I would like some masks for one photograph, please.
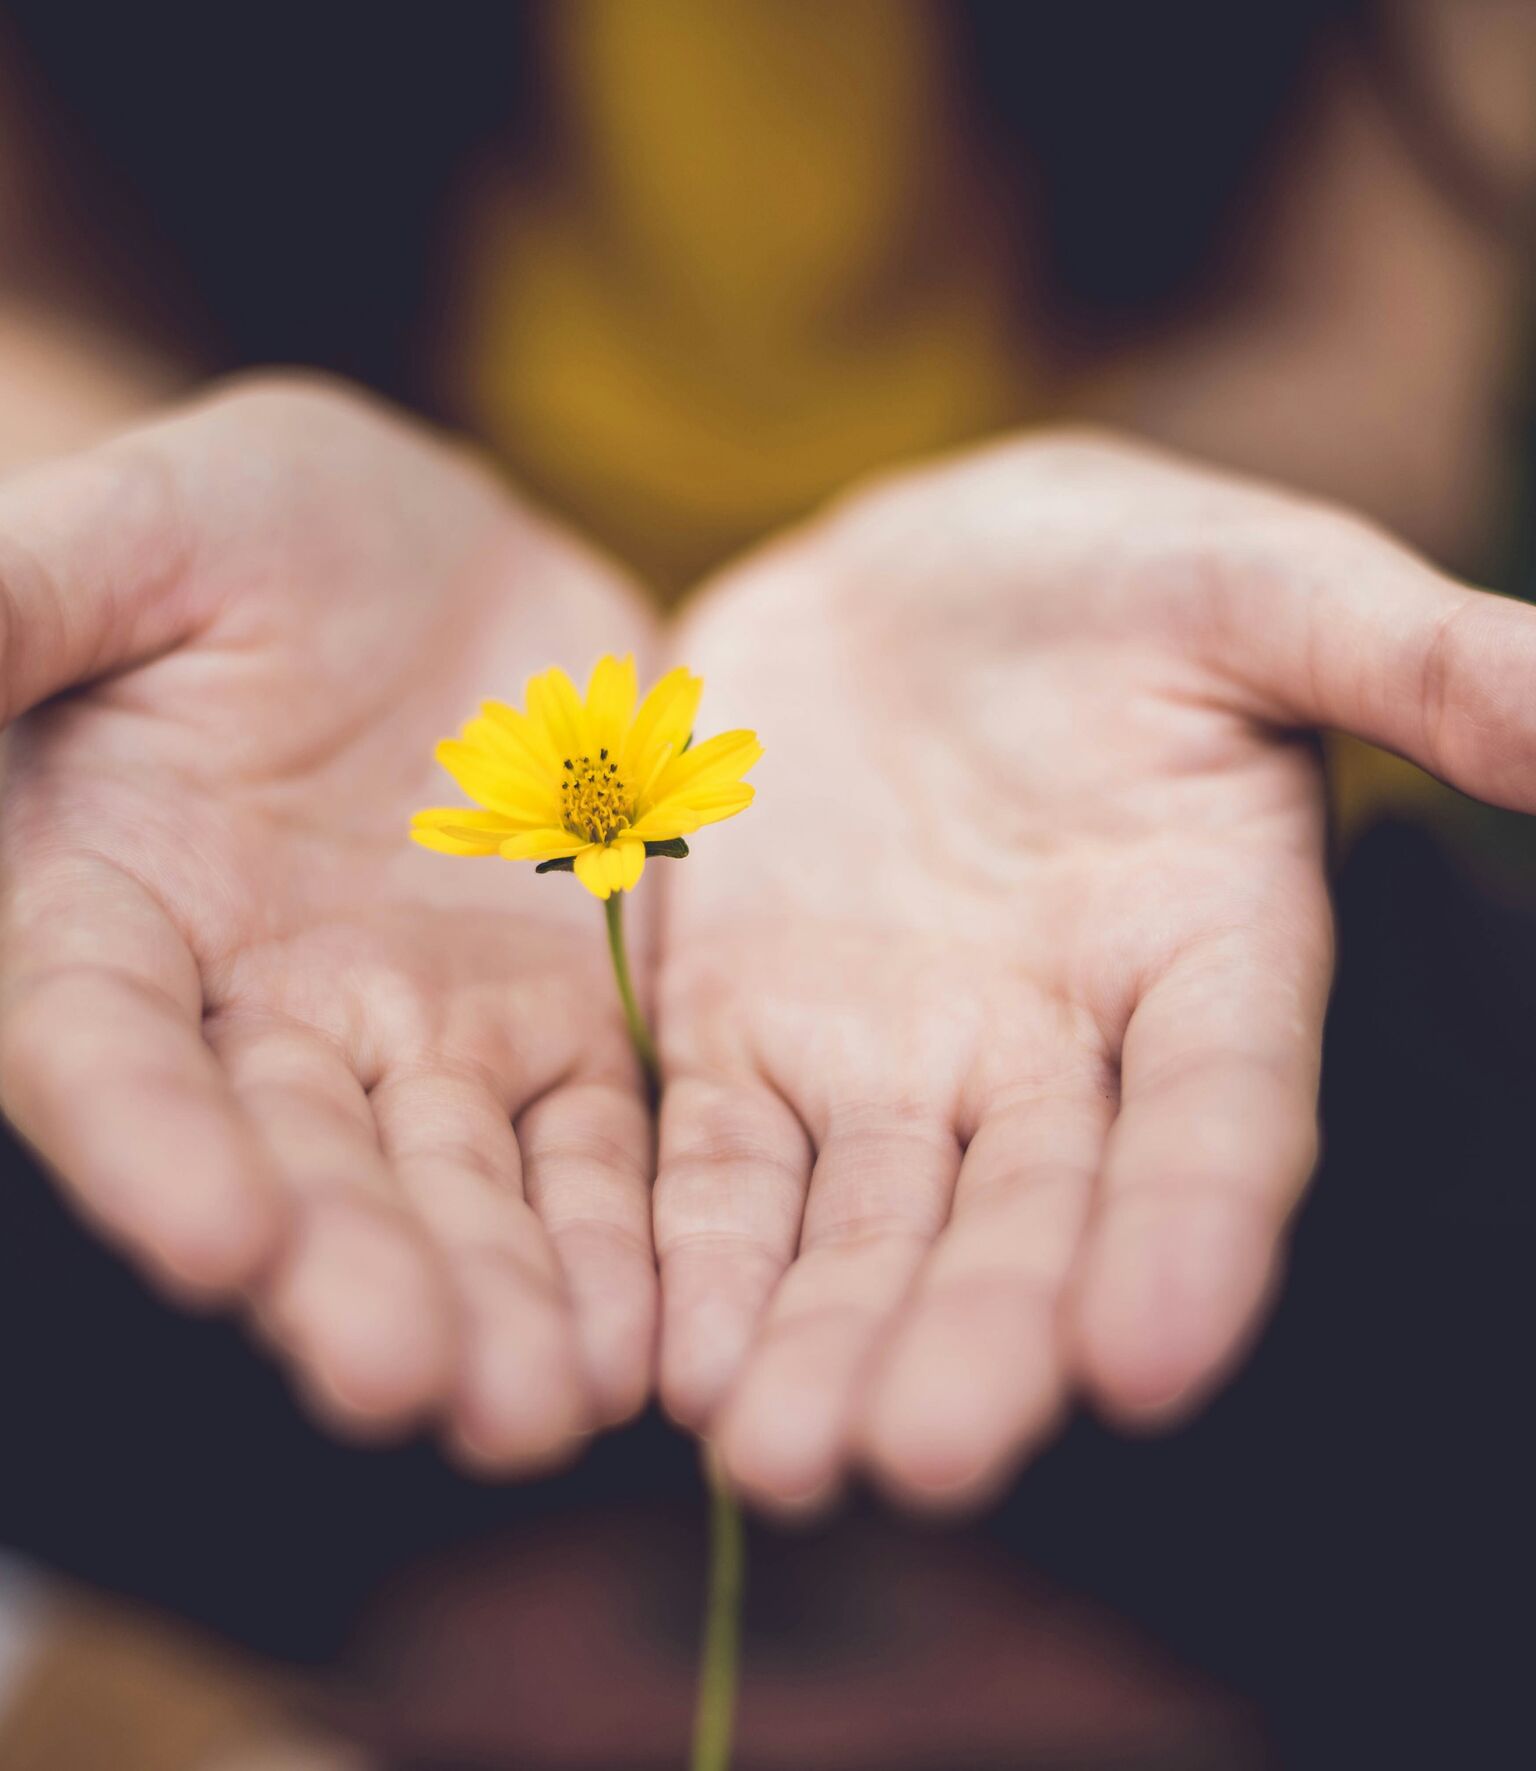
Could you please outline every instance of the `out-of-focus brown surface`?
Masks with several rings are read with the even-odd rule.
[[[736,1750],[737,1771],[1018,1771],[1255,1771],[1270,1761],[1252,1709],[1103,1608],[1061,1590],[965,1532],[916,1533],[889,1518],[856,1516],[805,1534],[753,1533]],[[345,1726],[378,1744],[388,1763],[508,1771],[668,1771],[679,1763],[692,1721],[703,1558],[702,1522],[687,1509],[585,1508],[421,1569],[380,1603],[333,1688]]]
[[[523,1771],[662,1771],[681,1762],[692,1709],[702,1537],[697,1518],[678,1509],[590,1508],[425,1568],[395,1586],[338,1674],[304,1687],[132,1609],[75,1595],[55,1605],[0,1725],[0,1771],[375,1771],[385,1766]],[[919,1535],[878,1517],[759,1545],[750,1593],[737,1761],[741,1771],[932,1771],[1021,1771],[1069,1765],[1080,1771],[1259,1771],[1270,1759],[1252,1710],[1100,1607],[1065,1593],[962,1534]]]
[[[126,1608],[74,1595],[50,1610],[0,1721],[0,1767],[5,1771],[224,1771],[262,1762],[248,1755],[268,1751],[262,1744],[286,1733],[290,1694],[275,1679],[230,1655]],[[304,1763],[284,1750],[283,1763],[295,1771]]]

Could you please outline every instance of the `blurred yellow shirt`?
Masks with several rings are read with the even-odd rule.
[[[969,135],[942,7],[881,0],[564,0],[540,9],[539,88],[551,135],[533,170],[486,173],[475,192],[451,326],[455,406],[525,485],[643,574],[663,599],[879,465],[955,445],[1036,415],[1011,273]]]

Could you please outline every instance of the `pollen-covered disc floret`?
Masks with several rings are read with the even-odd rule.
[[[620,777],[617,762],[610,759],[608,748],[602,747],[595,762],[591,756],[563,759],[563,769],[568,777],[561,784],[561,798],[565,827],[590,842],[606,843],[630,827],[633,805],[632,792],[627,782]]]
[[[491,701],[452,739],[439,743],[435,756],[476,807],[436,808],[415,814],[411,834],[418,843],[440,852],[568,865],[590,892],[601,898],[632,887],[642,874],[647,854],[746,808],[754,790],[741,779],[763,752],[754,732],[732,730],[694,746],[691,736],[703,684],[684,668],[671,671],[638,703],[634,660],[605,657],[594,667],[584,697],[563,671],[555,668],[529,680],[524,711]]]

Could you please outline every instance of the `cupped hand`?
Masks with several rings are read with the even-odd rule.
[[[642,608],[615,574],[514,502],[468,457],[354,396],[302,382],[242,387],[90,453],[0,486],[0,679],[12,728],[4,815],[0,1062],[4,1109],[88,1215],[180,1296],[243,1299],[328,1417],[364,1431],[438,1420],[465,1455],[493,1468],[530,1468],[558,1458],[581,1432],[638,1408],[649,1385],[654,1312],[647,1115],[589,898],[499,861],[447,862],[407,843],[409,813],[444,796],[431,748],[488,694],[505,694],[536,669],[650,644]]]
[[[1121,1421],[1155,1423],[1191,1409],[1232,1367],[1275,1285],[1288,1220],[1314,1165],[1319,1048],[1332,962],[1317,727],[1340,727],[1409,756],[1460,788],[1505,805],[1536,810],[1536,611],[1466,589],[1351,517],[1138,449],[1067,437],[1012,443],[874,487],[723,579],[696,607],[683,652],[710,682],[710,717],[754,724],[767,743],[756,807],[669,876],[661,939],[660,1028],[666,1075],[655,1220],[662,1279],[661,1396],[677,1417],[712,1434],[729,1474],[753,1497],[784,1508],[818,1503],[858,1464],[910,1502],[980,1498],[1044,1437],[1079,1390]]]

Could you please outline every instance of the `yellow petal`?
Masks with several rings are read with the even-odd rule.
[[[755,787],[745,783],[736,783],[687,798],[686,804],[702,826],[732,817],[750,805],[755,797]]]
[[[652,808],[632,828],[632,834],[647,842],[661,841],[690,834],[704,826],[733,816],[751,804],[756,790],[748,784],[736,783],[697,794],[669,799]]]
[[[638,711],[624,747],[621,766],[625,778],[632,782],[645,782],[667,751],[680,749],[692,731],[704,682],[682,667],[669,672],[649,692]]]
[[[564,827],[549,826],[541,828],[521,830],[505,837],[500,843],[498,852],[507,860],[539,861],[575,856],[591,845],[585,839],[575,836]]]
[[[598,899],[606,900],[611,894],[612,888],[608,881],[606,857],[607,851],[600,846],[592,845],[576,855],[574,872],[579,882]]]
[[[646,857],[643,841],[626,836],[607,846],[594,845],[575,856],[575,870],[578,880],[597,898],[606,899],[614,892],[633,889],[643,873]]]
[[[439,852],[457,855],[495,855],[510,831],[509,821],[499,814],[462,808],[433,808],[416,813],[412,820],[411,837],[420,845]]]
[[[461,840],[449,831],[424,827],[411,829],[410,834],[411,841],[424,848],[439,853],[459,857],[481,857],[495,855],[498,847],[493,843],[479,839]]]
[[[606,655],[594,666],[589,680],[586,697],[586,711],[591,741],[601,749],[606,748],[616,757],[633,713],[637,691],[636,670],[632,655],[621,660]]]
[[[542,825],[559,820],[558,795],[525,771],[511,769],[461,740],[442,740],[433,751],[437,761],[470,797],[491,811],[499,812],[519,825]]]
[[[486,743],[500,742],[513,757],[538,776],[556,776],[561,768],[562,756],[557,754],[549,734],[520,711],[497,701],[486,701],[481,704],[481,717],[489,729]],[[469,741],[471,727],[466,727],[460,736]],[[479,720],[469,724],[478,728]]]
[[[631,833],[643,842],[665,841],[689,835],[700,827],[701,820],[688,803],[681,800],[675,800],[647,811],[631,828]]]
[[[499,831],[506,834],[516,827],[513,821],[501,813],[462,807],[435,807],[421,810],[413,814],[412,825],[452,824],[486,832]]]
[[[656,747],[654,756],[646,773],[637,780],[634,805],[641,808],[654,804],[654,789],[664,769],[674,755],[674,747],[669,744]]]
[[[644,841],[627,837],[620,839],[613,844],[610,851],[615,858],[618,871],[618,883],[616,889],[632,890],[638,882],[644,870],[646,857]]]
[[[562,669],[555,667],[531,679],[527,685],[526,694],[529,718],[546,733],[560,763],[569,758],[593,753],[584,705],[569,677]]]
[[[693,798],[699,793],[734,783],[760,759],[764,748],[753,731],[737,730],[720,734],[671,759],[656,780],[648,796],[651,804],[658,805],[673,797]]]
[[[533,748],[532,729],[528,727],[527,736],[519,732],[508,723],[482,712],[464,724],[458,734],[459,740],[511,775],[541,783],[550,781],[559,771],[559,763],[547,760],[547,752],[538,752]],[[513,714],[515,718],[527,725],[524,716]]]

